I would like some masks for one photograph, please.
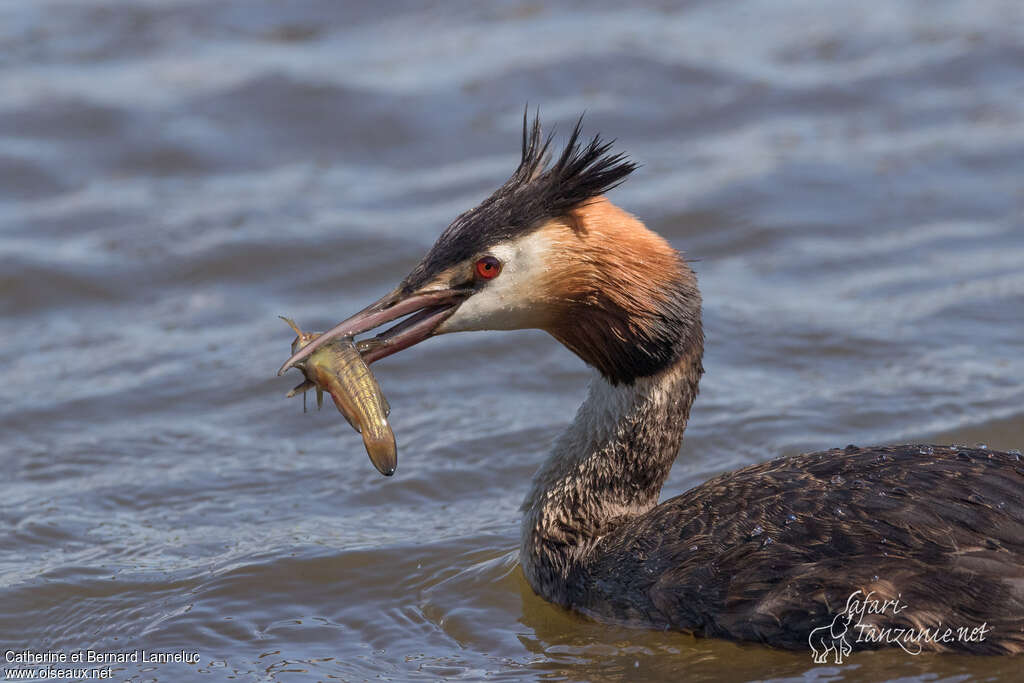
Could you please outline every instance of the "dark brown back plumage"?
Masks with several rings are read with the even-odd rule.
[[[908,445],[824,451],[780,459],[721,475],[622,524],[606,535],[568,581],[570,586],[589,587],[569,597],[575,608],[618,619],[695,632],[702,635],[763,642],[777,647],[807,649],[811,630],[830,623],[856,589],[908,605],[898,614],[871,615],[873,626],[914,629],[987,625],[992,630],[982,642],[922,643],[925,650],[1003,654],[1024,652],[1024,465],[1018,455],[979,449]],[[883,646],[849,639],[855,649]]]

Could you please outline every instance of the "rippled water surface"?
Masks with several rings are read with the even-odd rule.
[[[644,166],[612,195],[695,261],[705,298],[706,374],[682,451],[664,492],[675,495],[716,473],[786,453],[840,445],[924,440],[1024,447],[1024,6],[1018,1],[580,3],[397,3],[6,0],[0,3],[0,427],[4,481],[0,503],[0,645],[18,650],[197,651],[199,664],[115,664],[116,679],[292,681],[428,678],[615,680],[947,680],[1015,678],[1021,664],[1003,659],[909,656],[899,651],[859,654],[841,666],[814,666],[808,655],[600,625],[554,608],[532,594],[516,564],[519,506],[531,475],[584,394],[589,371],[541,332],[485,333],[439,338],[376,365],[400,443],[400,468],[391,480],[374,472],[357,437],[333,410],[307,413],[283,396],[298,378],[274,376],[293,336],[276,315],[291,315],[308,329],[323,329],[388,290],[415,263],[446,223],[502,182],[517,162],[521,110],[527,100],[563,132],[586,109],[586,131],[602,131]]]

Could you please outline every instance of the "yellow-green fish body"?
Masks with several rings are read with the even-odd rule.
[[[322,391],[329,393],[339,411],[354,429],[360,433],[371,461],[382,474],[390,477],[397,467],[397,448],[395,438],[387,419],[390,409],[372,372],[355,346],[352,339],[348,337],[331,341],[317,350],[299,366],[307,380],[287,394],[293,396],[314,387],[317,391],[318,407],[322,402]],[[303,333],[291,320],[283,318],[298,334],[292,345],[293,354],[321,335],[317,333]]]

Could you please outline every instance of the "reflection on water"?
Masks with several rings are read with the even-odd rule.
[[[531,593],[516,564],[519,505],[530,476],[582,397],[588,373],[575,358],[539,332],[491,333],[438,339],[380,363],[376,373],[389,400],[402,463],[394,480],[384,480],[366,463],[360,440],[332,411],[304,414],[282,395],[298,380],[274,377],[292,338],[275,317],[283,313],[321,330],[386,291],[415,263],[446,223],[502,181],[515,165],[521,107],[528,101],[562,131],[585,109],[587,131],[603,131],[644,166],[613,197],[693,257],[706,300],[707,374],[667,493],[678,493],[722,471],[782,454],[837,445],[916,440],[1024,447],[1024,225],[1023,6],[1016,2],[842,2],[535,5],[527,2],[410,4],[132,2],[0,2],[0,256],[3,465],[0,643],[19,650],[199,651],[201,664],[118,664],[114,677],[141,680],[303,680],[431,677],[596,680],[907,680],[1014,677],[1008,660],[865,653],[840,666],[813,666],[808,655],[597,624],[545,603]]]

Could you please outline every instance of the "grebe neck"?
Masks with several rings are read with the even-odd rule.
[[[529,583],[540,596],[566,606],[569,600],[567,581],[574,569],[580,566],[603,535],[625,520],[641,515],[656,505],[663,484],[678,453],[702,370],[700,345],[682,354],[674,364],[651,376],[640,378],[629,384],[614,384],[599,375],[592,380],[587,398],[578,411],[575,420],[556,442],[552,452],[534,477],[530,492],[523,504],[524,515],[520,559]]]

